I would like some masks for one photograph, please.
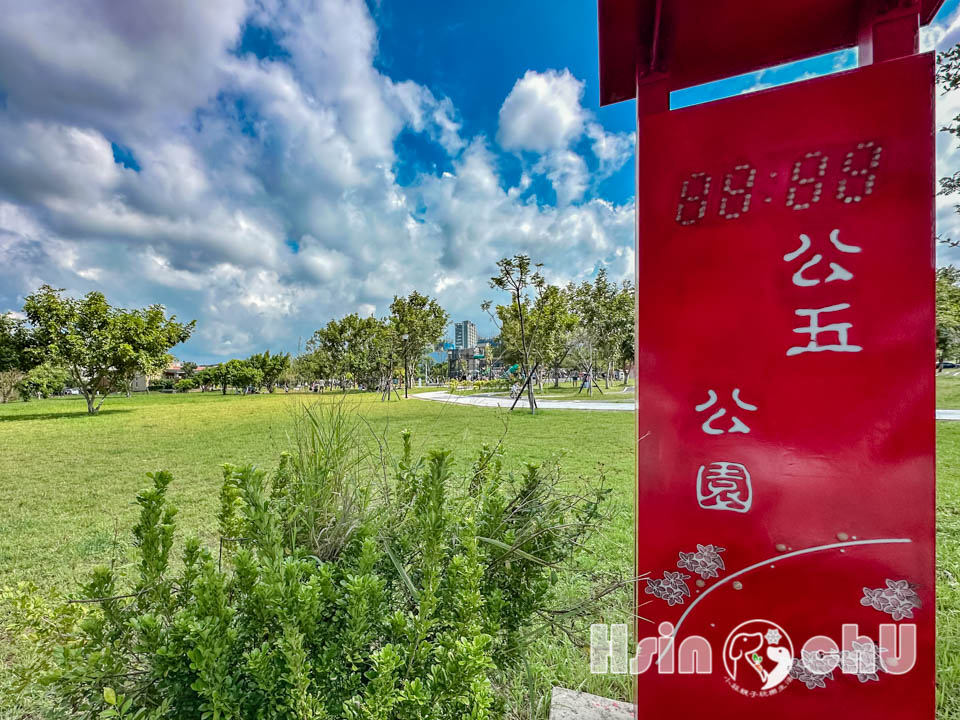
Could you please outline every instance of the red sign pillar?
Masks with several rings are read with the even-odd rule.
[[[916,1],[691,2],[606,0],[600,2],[601,90],[604,101],[638,98],[637,191],[637,570],[650,575],[638,585],[638,717],[801,718],[823,715],[929,718],[934,715],[935,593],[934,555],[933,234],[933,58],[916,54],[919,24],[930,20],[940,3]],[[676,111],[668,111],[670,90],[854,44],[860,47],[860,69]],[[617,54],[631,63],[632,91],[615,63]]]

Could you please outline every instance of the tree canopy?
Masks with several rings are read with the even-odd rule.
[[[101,292],[90,292],[81,299],[64,296],[62,290],[45,285],[25,299],[24,311],[32,329],[34,358],[64,367],[70,375],[71,381],[86,398],[88,413],[96,414],[109,393],[123,388],[135,374],[142,373],[148,375],[164,367],[169,359],[169,350],[190,337],[196,322],[178,323],[175,317],[168,318],[162,305],[153,305],[143,309],[130,310],[112,307]]]
[[[960,347],[960,268],[952,265],[936,269],[936,337],[938,366],[941,370],[943,362],[955,355]]]
[[[26,375],[37,363],[35,355],[32,351],[32,338],[23,320],[4,313],[0,318],[0,402],[5,403],[11,399],[19,383],[24,379]]]

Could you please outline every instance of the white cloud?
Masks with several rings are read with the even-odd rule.
[[[533,171],[545,175],[555,189],[558,204],[564,206],[581,199],[586,191],[588,184],[588,171],[584,159],[576,153],[569,150],[552,151],[540,159]]]
[[[517,81],[500,108],[498,141],[504,148],[512,150],[527,150],[539,153],[565,148],[582,133],[585,120],[585,113],[580,102],[583,91],[583,83],[566,70],[561,71],[549,70],[543,73],[529,70]]]
[[[0,258],[0,307],[19,307],[24,296],[46,282],[77,295],[96,288],[118,305],[131,307],[160,302],[183,318],[199,320],[194,339],[177,354],[198,359],[244,355],[267,346],[289,350],[330,318],[350,312],[384,312],[393,295],[431,288],[453,315],[476,318],[497,258],[529,251],[561,277],[584,278],[603,261],[628,274],[621,255],[633,242],[633,206],[583,200],[591,184],[623,164],[633,151],[629,134],[607,133],[580,104],[583,84],[567,72],[527,73],[512,90],[500,116],[517,120],[503,136],[512,147],[546,152],[527,166],[515,187],[505,187],[497,156],[484,137],[465,137],[454,103],[421,85],[388,77],[374,67],[377,30],[363,0],[211,0],[206,3],[90,0],[42,4],[15,0],[0,31]],[[406,187],[396,183],[396,138],[406,128],[433,140],[450,156],[453,170],[440,176],[425,174]],[[270,28],[288,56],[277,61],[233,54],[246,21]],[[556,189],[560,207],[540,206],[529,195],[534,173],[541,173]],[[523,104],[545,87],[548,114],[523,128]],[[139,173],[114,162],[112,142],[127,147],[140,167]],[[596,170],[572,146],[585,136]]]

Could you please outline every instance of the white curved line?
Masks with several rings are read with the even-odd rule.
[[[717,395],[712,389],[708,389],[708,400],[703,403],[699,404],[695,406],[695,410],[698,412],[705,410],[713,405],[717,400]]]
[[[756,405],[748,403],[740,398],[740,388],[735,388],[732,393],[732,397],[738,406],[746,410],[755,411],[759,408]]]
[[[834,229],[829,236],[831,242],[839,251],[847,253],[859,253],[863,250],[861,247],[845,244],[839,240],[839,229]]]
[[[657,664],[659,665],[660,657],[668,652],[677,636],[681,626],[687,616],[699,602],[714,590],[735,578],[773,562],[778,562],[793,557],[831,549],[865,545],[881,544],[912,543],[910,538],[891,538],[840,542],[807,548],[777,555],[749,566],[732,574],[712,585],[701,593],[686,609],[681,615],[676,624],[669,643],[662,653],[658,653]]]
[[[804,234],[800,234],[801,246],[796,250],[783,256],[783,260],[789,262],[795,259],[804,253],[811,245],[811,241],[808,235]]]

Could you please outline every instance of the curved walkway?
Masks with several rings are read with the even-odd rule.
[[[496,407],[509,409],[513,402],[510,398],[501,398],[485,396],[461,396],[442,391],[420,393],[410,396],[419,399],[482,407]],[[606,402],[537,400],[537,409],[557,409],[630,412],[634,411],[634,403],[628,402]],[[522,399],[517,402],[517,408],[530,408],[527,399]]]
[[[512,403],[511,399],[485,396],[464,396],[456,395],[443,391],[434,391],[415,394],[411,396],[418,399],[481,407],[503,408],[509,409]],[[552,409],[631,412],[635,409],[635,404],[627,402],[604,402],[540,400],[536,403],[539,409]],[[960,421],[960,410],[951,410],[937,409],[936,414],[936,420],[953,421]],[[517,408],[529,408],[527,399],[521,399],[517,404]]]

